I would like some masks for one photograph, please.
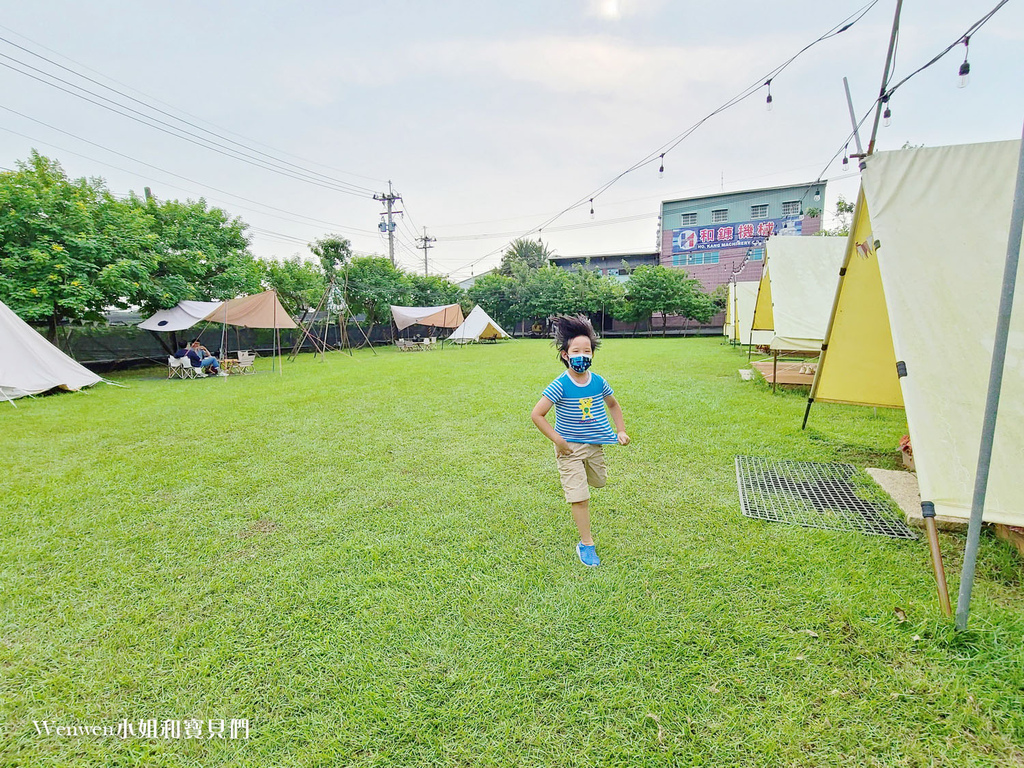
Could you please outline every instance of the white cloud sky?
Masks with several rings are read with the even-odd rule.
[[[425,226],[440,238],[430,255],[437,270],[465,277],[469,263],[502,246],[504,239],[444,240],[451,237],[530,229],[596,188],[689,126],[863,4],[861,0],[812,6],[790,0],[770,4],[691,2],[684,6],[651,0],[581,0],[571,3],[451,2],[444,4],[316,2],[286,7],[269,1],[155,4],[110,0],[96,4],[0,2],[4,37],[75,69],[85,65],[234,133],[313,161],[316,170],[381,192],[389,178],[405,199],[398,257],[411,268],[423,264],[412,240]],[[626,177],[597,200],[594,226],[543,235],[561,254],[653,249],[659,200],[830,177],[826,206],[856,193],[856,173],[824,166],[850,130],[841,77],[848,75],[859,113],[877,95],[894,2],[882,2],[845,34],[809,51],[773,83],[774,111],[767,113],[761,93],[709,122],[668,155],[663,180],[652,165]],[[253,251],[264,258],[306,252],[303,244],[342,226],[358,251],[385,251],[376,229],[381,204],[269,173],[154,131],[0,67],[5,107],[188,178],[175,179],[0,109],[0,166],[10,167],[33,147],[61,160],[72,175],[102,175],[118,193],[148,185],[161,197],[205,195],[254,226]],[[971,42],[972,85],[955,88],[959,50],[900,90],[892,99],[894,125],[879,134],[880,149],[1019,137],[1024,97],[1019,81],[1024,49],[1024,10],[1011,2]],[[937,1],[904,6],[896,79],[927,60],[991,7],[990,3]],[[0,53],[50,69],[25,53],[0,42]],[[557,224],[590,224],[586,209],[567,213]],[[471,268],[477,273],[497,260],[493,255]],[[601,225],[608,220],[633,216],[640,220]]]

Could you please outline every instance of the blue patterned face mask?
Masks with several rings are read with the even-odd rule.
[[[576,373],[582,373],[588,370],[592,363],[592,357],[588,355],[577,355],[569,358],[569,365]]]

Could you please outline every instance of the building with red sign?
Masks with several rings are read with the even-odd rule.
[[[735,192],[663,202],[661,206],[661,239],[660,262],[664,266],[684,269],[690,277],[697,279],[709,293],[721,284],[760,280],[765,240],[770,237],[814,235],[820,230],[826,182],[809,183]]]

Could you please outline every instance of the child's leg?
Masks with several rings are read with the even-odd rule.
[[[581,543],[587,546],[594,545],[590,527],[589,504],[588,500],[571,503],[571,512],[579,534]]]

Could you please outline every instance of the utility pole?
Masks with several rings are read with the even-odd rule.
[[[433,247],[432,243],[436,242],[436,238],[427,236],[426,228],[424,225],[423,230],[423,236],[417,238],[420,247],[424,253],[424,276],[428,275],[428,249]]]
[[[389,189],[388,193],[375,194],[374,199],[385,203],[387,210],[381,213],[382,216],[386,216],[386,221],[381,221],[379,225],[379,229],[382,233],[387,232],[389,240],[389,254],[392,264],[395,265],[394,246],[394,238],[395,224],[392,216],[403,212],[394,210],[393,209],[394,202],[402,200],[401,196],[394,193],[392,187],[391,181],[389,181]]]

